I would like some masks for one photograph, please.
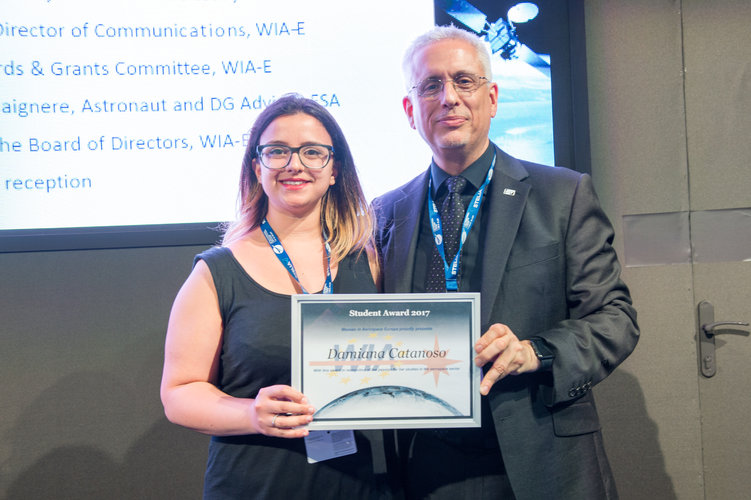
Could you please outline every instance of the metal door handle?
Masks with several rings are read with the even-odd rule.
[[[699,364],[702,375],[706,377],[713,377],[716,373],[715,336],[721,334],[736,334],[749,336],[749,332],[738,329],[727,329],[720,331],[717,329],[722,326],[749,326],[749,322],[731,321],[723,321],[715,322],[714,317],[714,308],[713,304],[705,300],[698,303],[698,334]]]
[[[749,322],[731,321],[721,321],[701,325],[702,329],[707,336],[710,336],[722,334],[731,334],[731,333],[744,335],[744,333],[738,333],[734,331],[723,331],[717,332],[713,331],[718,327],[723,326],[749,326]],[[747,336],[748,332],[744,332]]]

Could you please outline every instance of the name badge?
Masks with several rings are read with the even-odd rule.
[[[305,438],[305,443],[308,463],[315,463],[326,460],[356,453],[357,449],[353,430],[329,430],[327,431],[312,431]]]

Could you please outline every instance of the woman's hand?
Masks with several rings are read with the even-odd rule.
[[[305,396],[300,392],[287,385],[275,385],[260,389],[251,406],[251,417],[253,425],[260,433],[270,436],[289,438],[297,438],[307,436],[309,432],[305,426],[312,421],[315,409],[307,403]]]

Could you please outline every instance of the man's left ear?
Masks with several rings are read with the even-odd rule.
[[[499,89],[497,83],[491,82],[489,91],[490,89],[491,109],[491,118],[495,116],[497,112],[498,102]]]

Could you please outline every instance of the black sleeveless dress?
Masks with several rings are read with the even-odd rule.
[[[257,434],[244,436],[212,437],[204,483],[204,499],[274,499],[278,498],[311,499],[386,499],[392,497],[386,474],[381,431],[355,431],[358,453],[313,464],[307,463],[304,439],[285,439]],[[290,384],[291,344],[290,296],[269,291],[254,281],[245,271],[227,247],[214,247],[196,256],[208,265],[216,288],[224,327],[221,352],[218,387],[229,395],[253,399],[261,388],[276,384]],[[358,258],[352,254],[341,261],[333,285],[334,293],[376,293],[365,252]]]

